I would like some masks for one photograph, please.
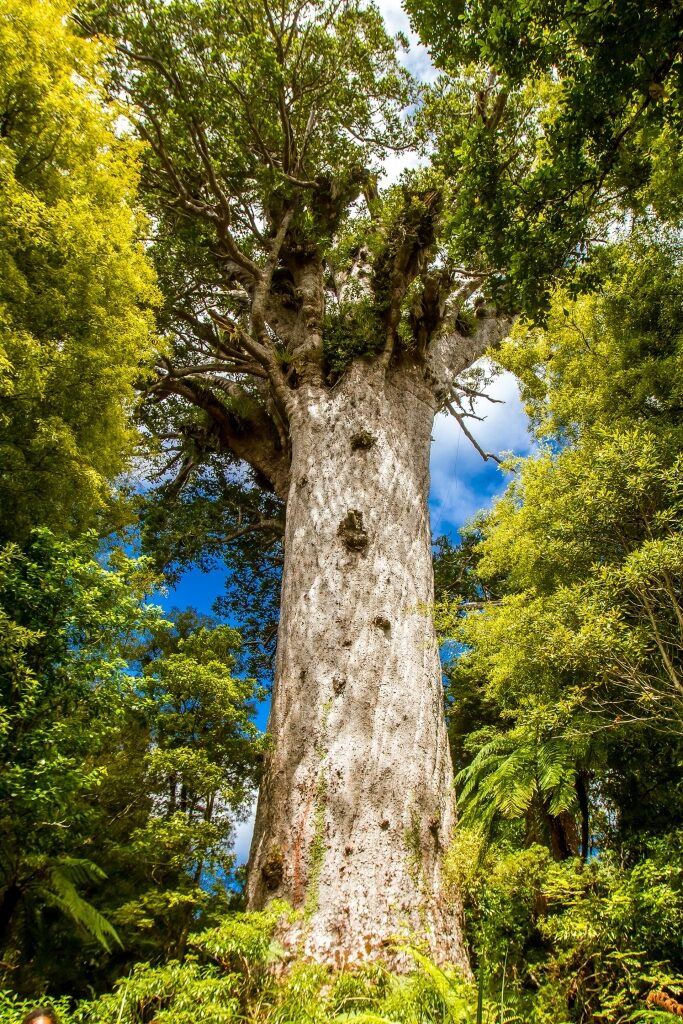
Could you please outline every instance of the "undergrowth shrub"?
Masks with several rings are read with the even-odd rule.
[[[343,973],[317,965],[287,962],[275,938],[277,920],[287,909],[280,904],[263,913],[229,915],[221,926],[190,937],[188,957],[160,965],[140,964],[110,993],[71,1009],[65,999],[54,1003],[62,1024],[308,1024],[610,1024],[654,1024],[675,1018],[662,1007],[683,997],[683,835],[679,833],[649,843],[646,856],[632,865],[620,863],[615,854],[603,855],[583,864],[575,859],[555,863],[544,847],[515,848],[513,841],[487,844],[478,833],[463,830],[450,856],[447,871],[463,896],[472,958],[478,977],[478,987],[456,971],[438,968],[418,948],[399,947],[415,964],[414,972],[399,976],[378,963]],[[34,1004],[7,993],[0,996],[0,1024],[18,1024]]]
[[[283,953],[274,938],[275,925],[284,908],[280,906],[259,914],[233,914],[219,927],[191,937],[190,953],[182,963],[174,961],[161,966],[142,964],[118,984],[116,990],[80,1007],[63,1024],[228,1024],[234,1020],[256,1024],[327,1024],[331,1021],[378,1024],[475,1024],[477,993],[474,985],[455,971],[442,971],[416,950],[406,946],[403,951],[414,959],[416,970],[405,977],[393,974],[380,964],[368,964],[358,970],[341,972],[304,962],[284,964]]]
[[[667,991],[675,995],[683,991],[683,832],[648,842],[647,855],[633,865],[622,864],[613,851],[583,864],[576,858],[556,863],[543,846],[515,849],[513,842],[486,844],[477,830],[462,831],[450,856],[447,872],[462,894],[475,967],[486,974],[486,989],[492,1000],[503,990],[505,1006],[529,1024],[621,1024],[627,1020],[660,1021],[659,1011],[646,1003],[649,993]]]
[[[201,964],[191,955],[182,963],[172,961],[162,966],[137,965],[130,976],[120,982],[113,993],[108,993],[90,1005],[81,1005],[80,1020],[89,1024],[115,1024],[146,1024],[153,1021],[157,1024],[217,1024],[239,1019],[240,1002],[236,996],[237,976],[225,972],[214,966]]]

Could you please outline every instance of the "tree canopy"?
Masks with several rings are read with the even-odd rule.
[[[544,0],[519,3],[515,0],[433,3],[429,0],[409,0],[407,10],[442,74],[435,91],[438,99],[430,113],[431,126],[441,106],[443,129],[437,157],[465,190],[468,200],[454,218],[463,258],[471,258],[477,251],[485,253],[515,301],[533,312],[546,305],[549,283],[570,271],[577,287],[590,287],[595,278],[581,266],[593,247],[608,239],[608,221],[627,212],[636,217],[653,208],[662,219],[680,224],[681,161],[680,156],[683,23],[676,3],[549,3]],[[462,118],[462,93],[474,87],[478,96],[471,118]]]
[[[387,35],[377,9],[359,4],[151,4],[85,9],[80,21],[86,30],[110,32],[117,41],[112,64],[117,89],[128,97],[130,117],[147,143],[141,186],[155,225],[153,255],[164,297],[162,324],[173,336],[173,351],[158,358],[157,379],[149,388],[146,416],[151,430],[162,438],[181,480],[218,451],[249,464],[258,482],[286,497],[289,455],[289,395],[304,378],[331,385],[359,355],[389,360],[430,358],[446,399],[456,370],[463,369],[486,343],[458,336],[459,354],[436,352],[436,338],[458,323],[466,336],[476,334],[474,319],[457,321],[459,309],[482,281],[479,273],[461,275],[438,243],[443,202],[441,180],[425,171],[383,191],[378,184],[383,156],[416,144],[405,109],[416,98],[416,85],[397,59],[396,42]]]
[[[129,137],[119,137],[115,124],[119,111],[104,101],[101,45],[81,39],[67,18],[70,5],[11,2],[3,6],[0,24],[3,59],[0,69],[0,191],[1,324],[0,381],[4,409],[0,421],[0,537],[25,541],[32,526],[45,525],[75,533],[93,524],[96,513],[112,515],[111,481],[124,468],[137,440],[127,415],[134,402],[133,387],[151,353],[155,329],[150,305],[156,298],[153,274],[142,248],[143,221],[136,205],[138,145]]]

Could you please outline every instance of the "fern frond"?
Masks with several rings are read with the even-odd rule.
[[[463,994],[457,982],[447,976],[444,971],[423,954],[410,945],[396,947],[401,951],[407,953],[431,980],[444,1005],[449,1018],[452,1024],[463,1024],[469,1018],[469,1001]]]
[[[75,885],[80,885],[102,881],[107,877],[105,872],[97,865],[91,861],[83,858],[79,858],[63,856],[55,860],[55,865],[63,876]]]
[[[58,862],[50,866],[47,883],[41,886],[42,893],[47,902],[55,906],[91,935],[107,952],[111,952],[111,942],[122,946],[121,940],[113,926],[96,908],[79,894],[73,880],[74,875],[85,880],[104,877],[99,868],[86,861],[75,863],[70,857],[65,864]]]

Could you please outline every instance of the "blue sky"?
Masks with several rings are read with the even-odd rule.
[[[447,415],[438,415],[434,425],[430,465],[431,473],[430,509],[433,535],[447,534],[455,541],[460,527],[480,509],[488,506],[506,487],[506,476],[492,460],[485,462],[463,434],[455,420]],[[480,399],[474,411],[485,418],[482,422],[470,420],[468,426],[483,448],[496,453],[528,454],[531,445],[527,422],[514,377],[506,372],[495,378],[487,391],[502,404],[492,404]],[[176,587],[169,590],[162,603],[166,608],[191,606],[201,612],[211,613],[214,600],[223,592],[225,572],[217,571],[206,573],[194,570],[185,574]],[[427,51],[419,45],[398,2],[383,0],[379,5],[390,32],[404,31],[411,41],[410,51],[403,58],[407,67],[421,80],[426,81],[435,75]],[[253,808],[246,820],[238,826],[235,847],[239,863],[246,862],[253,826]],[[415,164],[414,156],[390,157],[385,166],[385,183],[396,179],[402,170]],[[258,724],[265,728],[268,708],[264,706],[259,709]]]

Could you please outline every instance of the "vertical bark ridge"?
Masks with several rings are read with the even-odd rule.
[[[391,958],[387,944],[396,936],[427,938],[436,959],[465,965],[457,909],[444,897],[440,862],[455,823],[451,764],[444,719],[440,661],[430,613],[433,591],[428,503],[430,438],[436,403],[418,375],[404,369],[390,378],[364,363],[351,369],[333,390],[301,385],[291,417],[292,461],[276,677],[269,729],[275,741],[264,777],[251,852],[248,891],[250,907],[262,907],[273,895],[288,898],[303,915],[288,939],[302,955],[339,966],[379,956]]]

